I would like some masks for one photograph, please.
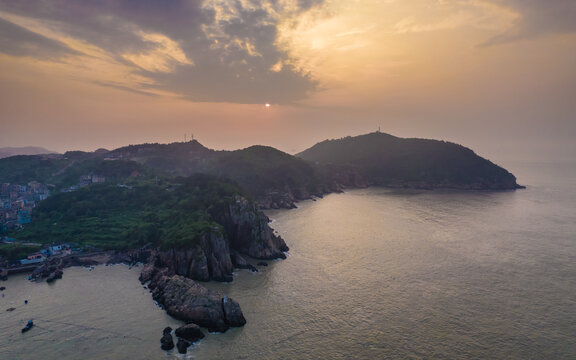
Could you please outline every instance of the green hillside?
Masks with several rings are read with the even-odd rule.
[[[334,140],[326,140],[296,155],[300,157],[318,164],[345,167],[357,172],[370,184],[397,186],[434,187],[484,189],[514,189],[519,187],[514,176],[506,170],[475,154],[472,150],[454,143],[424,139],[405,139],[378,132]]]
[[[148,168],[134,161],[122,160],[111,161],[102,159],[99,155],[93,153],[75,152],[69,152],[63,155],[21,155],[0,159],[0,183],[26,184],[32,181],[48,184],[54,184],[57,190],[78,184],[81,175],[97,175],[104,176],[108,182],[122,182],[132,177],[152,176],[153,172]]]
[[[220,227],[213,221],[208,211],[212,206],[234,201],[234,196],[241,193],[240,189],[231,182],[205,175],[197,175],[189,178],[180,178],[163,185],[145,183],[137,184],[132,187],[107,184],[97,184],[70,192],[55,194],[44,201],[33,211],[33,221],[22,229],[8,235],[21,240],[48,243],[70,243],[93,246],[106,249],[117,249],[132,248],[149,243],[171,248],[187,247],[193,244],[199,236]]]

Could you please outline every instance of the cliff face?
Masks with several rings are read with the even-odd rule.
[[[284,252],[289,250],[283,239],[275,234],[268,224],[270,220],[256,205],[241,197],[237,197],[235,203],[228,205],[221,205],[211,209],[211,215],[215,221],[222,225],[222,230],[212,232],[208,235],[201,237],[195,246],[185,249],[170,249],[157,252],[150,260],[153,265],[158,268],[166,268],[167,275],[180,275],[194,280],[205,281],[213,280],[220,281],[232,281],[234,266],[246,268],[245,260],[239,261],[240,257],[236,253],[247,255],[259,259],[269,259],[286,258]]]
[[[257,205],[241,197],[237,197],[235,203],[230,205],[226,205],[212,210],[212,217],[223,226],[229,240],[230,247],[242,254],[245,254],[258,259],[270,259],[285,258],[285,253],[289,248],[281,237],[275,235],[273,231],[267,224],[271,221],[263,212],[258,209]]]
[[[229,247],[225,238],[221,234],[211,233],[199,239],[199,244],[192,248],[180,250],[172,249],[159,252],[156,261],[156,265],[160,267],[166,267],[171,273],[202,281],[216,280],[217,281],[232,281],[233,266],[231,260]]]

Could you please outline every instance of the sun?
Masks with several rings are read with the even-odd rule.
[[[268,108],[272,105],[270,103],[266,103],[265,106],[267,108]]]

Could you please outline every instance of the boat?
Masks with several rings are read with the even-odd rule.
[[[25,327],[23,328],[22,328],[21,332],[24,333],[30,330],[34,325],[33,320],[29,320]]]

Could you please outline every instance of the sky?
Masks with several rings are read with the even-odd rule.
[[[495,162],[517,160],[570,160],[576,157],[576,0],[202,0],[0,0],[0,146],[42,146],[53,151],[111,149],[130,144],[153,142],[165,143],[195,139],[213,149],[236,149],[258,144],[271,146],[294,154],[326,139],[363,134],[378,130],[402,137],[433,138],[461,143]]]

